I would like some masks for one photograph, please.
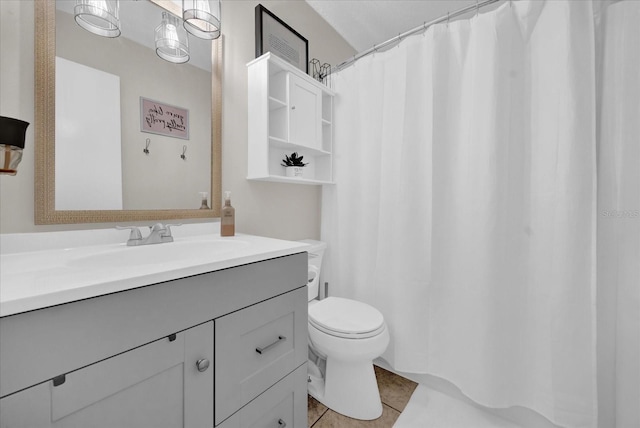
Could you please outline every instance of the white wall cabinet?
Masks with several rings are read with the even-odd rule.
[[[248,179],[311,184],[332,184],[333,113],[333,99],[335,94],[327,87],[276,56],[266,53],[248,64]],[[284,168],[281,164],[284,156],[296,152],[304,157],[303,162],[309,163],[304,169],[304,177],[286,177]]]
[[[219,426],[249,427],[267,419],[287,421],[288,426],[303,426],[306,421],[306,375],[307,347],[307,253],[300,253],[67,304],[0,318],[0,428],[67,427],[155,427],[189,427],[199,428]]]

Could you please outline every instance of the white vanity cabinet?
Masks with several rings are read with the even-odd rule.
[[[136,427],[247,427],[270,418],[292,427],[306,424],[307,296],[306,285],[307,254],[303,252],[271,259],[0,318],[0,427]]]
[[[333,110],[334,91],[271,53],[266,53],[248,64],[248,179],[309,184],[332,184]],[[281,164],[282,158],[294,152],[304,156],[303,162],[308,163],[304,168],[304,177],[286,177],[284,168]]]

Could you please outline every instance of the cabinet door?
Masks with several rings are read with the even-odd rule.
[[[1,428],[18,427],[155,427],[213,427],[213,367],[205,368],[207,359],[212,365],[213,357],[213,322],[208,322],[167,338],[162,339],[67,374],[61,379],[44,383],[4,398],[0,402],[0,424]]]
[[[320,149],[321,147],[321,119],[322,97],[320,89],[298,77],[291,73],[288,74],[289,88],[289,142],[295,144]]]

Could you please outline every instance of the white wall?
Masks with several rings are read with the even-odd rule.
[[[232,202],[236,209],[236,227],[239,232],[288,239],[319,238],[320,188],[313,186],[295,185],[247,181],[247,78],[246,63],[254,58],[254,9],[259,1],[222,1],[224,60],[223,95],[222,176],[223,189],[232,191]],[[17,177],[0,176],[0,233],[7,233],[112,227],[112,224],[100,224],[41,226],[34,226],[34,161],[33,157],[34,79],[34,16],[32,0],[1,0],[0,6],[0,114],[25,120],[32,124],[28,129],[24,156]],[[334,65],[353,55],[355,51],[303,0],[285,1],[260,1],[263,5],[309,39],[309,55]]]

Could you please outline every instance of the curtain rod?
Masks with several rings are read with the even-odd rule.
[[[375,52],[380,49],[393,44],[398,43],[404,38],[411,35],[424,31],[429,27],[436,24],[449,21],[450,19],[455,18],[468,12],[474,10],[478,10],[483,7],[500,1],[502,0],[485,0],[481,1],[476,1],[476,3],[447,14],[430,22],[426,22],[421,25],[396,36],[386,41],[376,45],[369,49],[357,54],[351,58],[337,65],[331,72],[339,71],[351,65],[361,58]]]

